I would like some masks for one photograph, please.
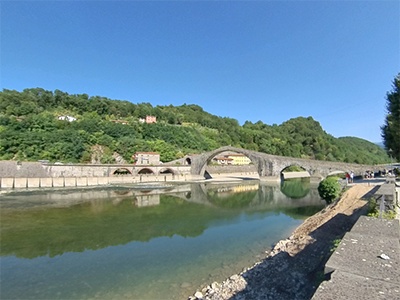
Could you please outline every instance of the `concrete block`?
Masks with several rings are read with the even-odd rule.
[[[87,181],[87,177],[77,177],[76,180],[76,186],[86,186],[88,185]]]
[[[40,178],[40,187],[53,187],[53,178]]]
[[[108,185],[109,183],[109,177],[99,177],[98,180],[98,184],[101,185]]]
[[[27,186],[27,178],[15,178],[14,181],[14,188],[26,188]]]
[[[143,175],[142,178],[142,182],[153,182],[157,180],[157,176],[153,175]]]
[[[361,234],[350,232],[346,234],[337,248],[328,261],[325,266],[326,270],[337,270],[371,278],[379,278],[390,283],[396,282],[400,287],[400,245],[398,236],[399,232],[397,231],[397,237],[377,236],[379,235],[367,236]],[[383,253],[391,258],[387,260],[380,257]]]
[[[1,178],[1,188],[14,188],[14,178]]]
[[[134,183],[134,178],[130,176],[124,176],[126,177],[122,177],[123,181],[123,183]]]
[[[98,177],[87,177],[87,185],[89,186],[93,186],[98,185]]]
[[[64,178],[53,178],[53,187],[64,187]]]
[[[109,184],[118,184],[123,183],[123,181],[122,177],[114,176],[116,177],[109,177],[108,180]]]
[[[332,275],[330,280],[326,281],[321,284],[312,298],[312,300],[324,300],[333,299],[338,300],[361,299],[369,300],[382,299],[400,299],[400,290],[397,284],[364,276],[352,274],[340,271],[335,271]]]
[[[351,233],[356,233],[361,234],[365,236],[376,237],[390,237],[395,238],[399,236],[400,228],[399,220],[393,219],[382,219],[364,216],[361,216],[351,230]]]
[[[76,178],[74,177],[67,177],[69,178],[64,178],[64,186],[67,187],[75,187],[76,185]]]
[[[28,178],[28,186],[29,188],[33,187],[38,188],[40,187],[40,178]]]

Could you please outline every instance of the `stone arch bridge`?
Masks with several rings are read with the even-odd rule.
[[[112,177],[120,175],[127,177],[138,177],[143,175],[154,176],[168,176],[174,178],[179,178],[183,176],[187,176],[192,180],[204,179],[205,177],[207,164],[217,155],[223,152],[228,151],[234,152],[245,155],[251,160],[257,171],[261,181],[280,181],[282,172],[286,168],[293,165],[298,166],[306,170],[309,174],[312,180],[319,181],[329,175],[336,173],[348,172],[353,171],[356,177],[364,175],[366,171],[379,171],[379,166],[342,163],[286,157],[267,154],[244,149],[227,146],[199,155],[192,155],[185,158],[183,162],[175,164],[148,165],[72,165],[42,164],[38,162],[24,162],[20,163],[13,161],[0,161],[0,178],[42,178],[51,177],[55,178],[60,177]]]
[[[226,151],[234,152],[245,155],[249,158],[254,165],[260,177],[260,180],[267,181],[276,181],[281,179],[281,174],[283,170],[290,166],[298,166],[304,169],[309,173],[312,180],[320,181],[329,175],[346,172],[350,173],[351,171],[357,176],[363,176],[367,170],[375,172],[379,170],[379,166],[369,165],[365,165],[315,160],[287,157],[272,155],[234,147],[230,146],[227,146],[199,155],[191,157],[191,172],[193,176],[198,176],[204,178],[207,164],[217,155]]]

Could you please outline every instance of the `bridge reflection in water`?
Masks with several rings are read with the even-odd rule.
[[[294,227],[300,224],[301,220],[325,207],[315,189],[303,188],[281,187],[291,192],[283,193],[280,186],[260,185],[256,180],[222,185],[213,183],[191,184],[157,187],[142,185],[140,189],[129,186],[119,186],[104,188],[27,192],[2,195],[0,199],[2,246],[0,251],[2,296],[8,299],[29,299],[30,295],[50,299],[83,299],[99,295],[105,299],[132,293],[132,298],[151,299],[165,297],[165,293],[171,293],[171,286],[178,285],[171,297],[178,299],[190,292],[181,287],[182,282],[188,281],[197,286],[208,280],[219,280],[233,272],[237,272],[254,258],[253,248],[257,245],[259,251],[280,239],[286,237]],[[148,292],[148,281],[163,281],[153,288]],[[296,198],[295,191],[309,190],[308,194]],[[37,284],[36,272],[41,273],[41,284]],[[215,270],[227,272],[208,277]],[[126,274],[117,283],[118,274]],[[89,289],[82,281],[90,284]],[[177,275],[171,278],[171,272]],[[57,295],[61,290],[63,296]]]

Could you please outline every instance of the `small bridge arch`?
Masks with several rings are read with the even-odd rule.
[[[310,177],[312,174],[312,170],[308,168],[306,167],[308,166],[303,166],[303,165],[297,162],[289,162],[286,164],[282,166],[284,167],[281,167],[280,174],[284,173],[285,170],[291,167],[298,167],[302,169],[303,171],[308,173]]]
[[[131,176],[133,175],[132,171],[125,167],[121,167],[119,168],[115,168],[111,170],[111,176]]]
[[[342,170],[332,170],[327,174],[327,178],[328,176],[332,176],[340,174],[344,174],[349,173],[350,175],[351,170],[344,169]]]
[[[158,175],[164,175],[168,174],[177,175],[176,169],[175,171],[174,169],[167,167],[163,168],[162,167],[159,171]]]
[[[144,167],[146,168],[143,168],[138,171],[138,175],[154,174],[157,174],[154,172],[155,171],[150,168]]]

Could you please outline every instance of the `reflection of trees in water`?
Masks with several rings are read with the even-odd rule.
[[[210,191],[207,196],[208,200],[213,204],[218,207],[229,208],[243,208],[249,206],[249,205],[252,201],[257,193],[257,191],[249,192],[235,193],[226,195],[226,194],[221,197],[218,192],[216,194],[212,191]]]
[[[135,198],[122,196],[116,197],[115,188],[108,190],[109,199],[92,198],[89,202],[82,203],[63,208],[58,208],[5,211],[0,209],[1,216],[2,244],[0,251],[1,256],[14,255],[18,257],[29,258],[48,255],[52,257],[67,252],[81,252],[85,250],[94,250],[117,245],[124,245],[134,241],[140,241],[144,242],[159,237],[171,237],[175,235],[186,237],[195,237],[200,235],[215,222],[235,222],[242,212],[253,219],[264,218],[266,213],[283,213],[294,218],[303,218],[323,207],[315,207],[315,201],[308,195],[306,200],[301,199],[292,201],[280,192],[279,186],[259,186],[258,191],[253,191],[220,196],[218,193],[208,193],[217,187],[193,184],[190,191],[180,192],[180,198],[173,194],[160,196],[159,201],[152,206],[140,207],[133,205]],[[102,195],[97,193],[87,194],[83,192],[81,198]],[[314,199],[320,199],[313,191]]]
[[[310,179],[308,178],[296,178],[292,179],[285,179],[281,185],[281,192],[288,197],[296,199],[303,198],[310,192]]]

